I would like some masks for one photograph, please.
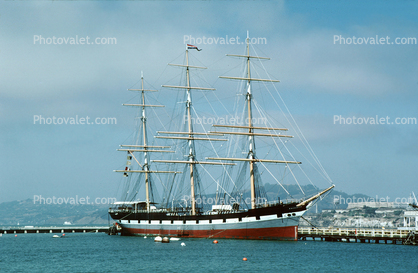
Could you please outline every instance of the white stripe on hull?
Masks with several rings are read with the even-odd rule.
[[[305,211],[295,212],[295,216],[285,216],[277,218],[277,215],[271,215],[261,216],[259,221],[252,217],[243,218],[240,223],[238,218],[234,218],[226,219],[226,223],[221,219],[214,219],[211,224],[208,220],[201,220],[197,225],[196,221],[186,221],[186,222],[174,220],[172,225],[170,221],[162,221],[161,225],[158,221],[143,221],[141,220],[139,225],[136,221],[120,220],[119,222],[121,227],[130,230],[138,229],[143,230],[160,230],[158,231],[170,230],[182,231],[205,230],[218,231],[231,229],[235,230],[240,229],[254,229],[277,228],[297,226],[300,218],[304,213]]]

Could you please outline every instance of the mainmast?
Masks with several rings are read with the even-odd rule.
[[[145,102],[145,97],[144,84],[143,73],[141,70],[141,86],[142,92],[141,90],[142,96],[142,117],[141,117],[143,132],[143,144],[145,152],[144,153],[144,163],[143,168],[145,172],[145,179],[146,199],[146,203],[147,211],[149,212],[150,207],[149,188],[149,175],[148,171],[149,171],[148,161],[148,157],[147,148],[148,150],[147,144],[146,123]]]
[[[194,90],[215,90],[214,88],[196,87],[192,87],[190,83],[190,68],[199,69],[206,69],[206,67],[191,66],[189,63],[188,49],[186,47],[186,65],[174,64],[170,64],[168,65],[183,67],[186,69],[186,86],[179,86],[163,85],[163,87],[173,88],[178,89],[185,89],[187,97],[186,104],[185,103],[186,108],[188,123],[188,127],[186,132],[159,132],[157,133],[162,134],[189,135],[187,136],[156,136],[156,138],[174,139],[187,140],[189,149],[188,154],[188,161],[176,160],[154,160],[154,162],[188,164],[190,172],[191,200],[191,215],[196,215],[196,204],[195,181],[195,176],[194,172],[196,164],[223,165],[235,165],[230,163],[222,163],[201,161],[197,161],[196,158],[194,146],[194,140],[215,141],[227,141],[227,139],[211,138],[207,136],[218,136],[222,134],[200,133],[196,133],[193,131],[191,110],[192,106],[192,97],[191,92]],[[203,135],[207,137],[199,138],[195,137],[195,135]]]
[[[247,86],[247,92],[246,96],[248,104],[248,121],[249,133],[248,137],[249,143],[249,149],[250,169],[250,179],[251,201],[251,208],[254,209],[256,204],[255,189],[254,168],[254,164],[253,160],[255,155],[254,148],[254,143],[252,133],[253,133],[252,124],[251,101],[251,84],[250,63],[249,40],[249,34],[247,31],[246,47],[247,45],[247,79],[248,77]]]
[[[191,104],[190,77],[188,53],[188,51],[186,48],[186,70],[187,92],[187,98],[186,105],[188,120],[188,128],[189,138],[188,142],[189,150],[189,154],[188,156],[190,164],[189,163],[190,175],[191,195],[191,199],[192,215],[196,215],[196,205],[195,194],[194,175],[193,173],[194,163],[192,163],[194,160],[194,152],[193,154],[194,149],[193,144],[194,146],[194,142],[192,138],[192,134],[191,113]]]

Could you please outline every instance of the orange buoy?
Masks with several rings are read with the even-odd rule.
[[[219,242],[216,240],[214,240],[213,243],[216,244]]]
[[[14,236],[17,237],[17,235]]]
[[[65,232],[64,234],[61,236],[65,236]]]
[[[244,256],[243,261],[247,261],[247,258],[245,257]]]

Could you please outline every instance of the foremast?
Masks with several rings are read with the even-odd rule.
[[[131,165],[129,160],[132,156],[139,166],[140,166],[141,170],[132,170],[128,167],[125,168],[125,170],[115,170],[115,172],[123,172],[126,177],[128,176],[127,173],[145,173],[145,187],[146,209],[148,213],[150,210],[150,173],[176,173],[178,172],[166,171],[152,171],[150,168],[149,156],[148,154],[152,152],[167,153],[165,152],[171,153],[174,151],[165,150],[166,148],[170,148],[170,146],[152,146],[148,145],[147,140],[147,124],[146,107],[164,107],[164,105],[147,105],[145,98],[145,92],[157,92],[157,90],[145,89],[144,86],[144,80],[143,73],[141,70],[141,89],[128,89],[128,91],[132,91],[141,92],[141,104],[123,104],[123,106],[127,106],[140,107],[141,109],[142,139],[143,139],[142,144],[128,145],[119,145],[123,148],[117,150],[119,151],[123,151],[128,153],[128,165]],[[142,152],[144,158],[143,165],[138,161],[133,152]]]

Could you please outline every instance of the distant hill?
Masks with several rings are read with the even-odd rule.
[[[28,199],[21,201],[16,201],[0,203],[0,225],[63,225],[65,221],[75,225],[94,225],[107,224],[108,222],[107,213],[108,205],[77,205],[63,204],[59,205],[35,204],[32,199]]]
[[[62,225],[66,222],[70,222],[74,225],[95,225],[108,224],[109,219],[107,212],[109,205],[77,205],[65,204],[57,205],[35,204],[32,199],[0,203],[0,225]],[[345,200],[354,196],[357,198],[370,198],[363,194],[358,194],[350,195],[343,192],[334,190],[310,209],[309,213],[321,212],[322,210],[337,209],[347,209],[347,204],[340,202],[334,203],[334,196],[338,196],[338,199]],[[291,195],[293,199],[300,199],[309,197],[319,192],[320,190],[311,185],[307,185],[301,186],[306,195],[303,195],[297,185],[283,185]],[[288,196],[284,190],[277,184],[270,184],[266,183],[264,187],[268,199],[271,200],[279,195],[280,199],[284,201]],[[249,192],[244,192],[244,198],[249,197]],[[206,196],[214,198],[214,194],[210,194]]]

